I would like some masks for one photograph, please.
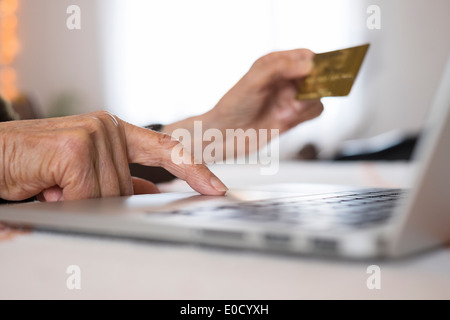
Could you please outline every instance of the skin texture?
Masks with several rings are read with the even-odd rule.
[[[186,181],[194,190],[207,195],[223,195],[227,189],[205,165],[186,162],[178,165],[171,161],[171,151],[179,142],[173,140],[168,135],[134,126],[105,111],[101,111],[84,115],[38,120],[16,121],[1,124],[0,129],[1,142],[0,167],[0,197],[9,200],[22,200],[38,194],[40,199],[46,201],[55,201],[126,195],[157,192],[157,188],[150,182],[140,179],[131,179],[128,163],[138,163],[150,166],[162,166],[176,176]]]
[[[55,201],[118,196],[159,192],[156,186],[150,182],[130,176],[128,163],[138,163],[143,165],[163,167],[179,178],[185,180],[194,190],[207,195],[223,195],[228,189],[205,165],[195,163],[188,151],[182,154],[190,160],[178,165],[171,160],[171,151],[181,143],[172,139],[170,134],[179,127],[193,131],[193,121],[202,120],[204,129],[215,128],[224,131],[228,129],[279,129],[281,134],[302,122],[318,117],[324,109],[320,100],[296,101],[296,81],[312,71],[314,53],[303,48],[289,51],[274,52],[260,58],[234,87],[207,113],[164,126],[164,134],[134,126],[105,111],[60,118],[17,121],[0,123],[0,198],[13,201],[22,200],[37,195],[40,201]]]

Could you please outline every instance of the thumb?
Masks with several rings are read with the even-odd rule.
[[[58,186],[53,186],[42,191],[37,197],[38,200],[42,202],[55,202],[64,200],[63,195],[63,190]]]
[[[146,194],[151,194],[160,193],[160,192],[157,186],[153,183],[149,181],[136,177],[132,177],[132,180],[134,192],[135,195]]]

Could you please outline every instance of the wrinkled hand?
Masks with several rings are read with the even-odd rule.
[[[229,128],[279,129],[280,133],[284,132],[300,123],[314,118],[320,115],[323,110],[323,106],[320,100],[296,101],[297,89],[297,81],[312,72],[314,53],[306,49],[298,49],[288,51],[273,52],[258,59],[244,76],[218,103],[210,112],[210,117],[219,119],[222,126]]]
[[[148,181],[131,178],[128,163],[137,163],[149,166],[161,166],[188,183],[191,187],[202,194],[213,195],[223,195],[227,189],[213,173],[204,165],[196,164],[192,161],[185,161],[181,164],[175,164],[171,158],[171,151],[179,142],[173,140],[168,135],[137,127],[123,121],[110,113],[102,111],[83,115],[60,118],[6,122],[0,124],[0,198],[13,201],[25,199],[37,195],[43,200],[48,201],[68,200],[115,196],[157,192],[157,188]]]

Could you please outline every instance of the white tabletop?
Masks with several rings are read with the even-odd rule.
[[[400,261],[383,261],[351,262],[243,251],[207,248],[191,245],[184,245],[38,232],[2,230],[0,234],[0,299],[19,298],[79,298],[208,299],[342,299],[350,298],[363,299],[393,298],[408,299],[422,298],[431,299],[450,299],[450,248],[446,247]],[[213,167],[213,171],[232,188],[279,182],[335,183],[363,186],[409,187],[413,166],[402,163],[343,163],[339,164],[323,163],[284,163],[275,176],[261,176],[257,167],[226,165]],[[80,266],[80,290],[69,290],[66,283],[69,276],[66,272],[70,265]],[[369,276],[367,269],[373,263],[380,267],[380,289],[369,290],[366,283]],[[176,182],[161,186],[165,190],[186,190],[185,183]]]

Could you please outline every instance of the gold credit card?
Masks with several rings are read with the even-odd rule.
[[[364,45],[325,53],[316,54],[314,58],[314,66],[312,72],[307,76],[298,81],[298,91],[297,100],[317,99],[323,97],[340,96],[345,96],[349,94],[364,58],[369,47],[369,43]]]

